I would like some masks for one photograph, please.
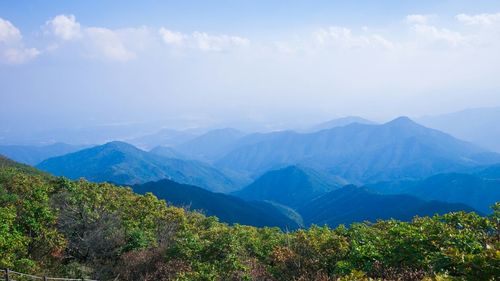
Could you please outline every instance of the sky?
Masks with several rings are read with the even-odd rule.
[[[93,0],[57,1],[14,1],[0,0],[0,132],[5,135],[23,131],[75,128],[116,124],[153,124],[173,128],[238,126],[242,127],[269,126],[275,128],[297,126],[349,115],[358,115],[378,121],[388,120],[400,115],[417,116],[437,114],[475,107],[500,106],[500,1],[446,1],[432,0],[410,1],[216,1],[97,1]]]

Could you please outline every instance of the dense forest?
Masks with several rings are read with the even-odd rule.
[[[28,273],[79,278],[84,277],[102,280],[362,280],[376,279],[397,280],[494,280],[500,276],[500,204],[492,205],[493,213],[485,218],[474,213],[457,212],[435,217],[415,217],[410,223],[392,220],[358,223],[333,229],[326,226],[315,226],[290,232],[283,231],[278,228],[260,228],[220,223],[216,218],[168,205],[151,194],[137,195],[131,189],[106,183],[92,183],[84,180],[74,181],[52,176],[1,157],[0,162],[0,267]]]

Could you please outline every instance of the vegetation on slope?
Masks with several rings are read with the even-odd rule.
[[[151,194],[137,195],[130,190],[105,183],[101,184],[50,177],[43,174],[25,172],[14,165],[4,164],[0,170],[0,266],[30,273],[92,278],[103,280],[335,280],[340,277],[344,280],[363,280],[368,277],[407,280],[417,280],[439,276],[448,280],[492,280],[500,274],[500,203],[490,217],[482,217],[474,213],[457,212],[441,216],[415,218],[409,223],[392,220],[353,224],[348,228],[341,226],[335,229],[318,227],[286,233],[276,228],[258,228],[238,225],[230,226],[219,222],[215,218],[169,206]]]
[[[214,193],[199,187],[179,183],[165,179],[160,181],[152,182],[133,186],[133,191],[139,194],[152,193],[159,198],[165,200],[173,205],[181,207],[189,207],[189,209],[199,211],[209,216],[216,216],[220,221],[232,224],[236,223],[261,227],[266,226],[276,226],[282,229],[295,229],[300,226],[295,221],[283,214],[280,209],[271,204],[264,202],[253,202],[245,201],[237,197],[220,193]]]

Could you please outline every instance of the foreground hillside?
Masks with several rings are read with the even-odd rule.
[[[474,213],[452,213],[442,216],[415,218],[409,223],[394,220],[354,224],[349,229],[342,226],[335,229],[314,227],[285,234],[277,228],[258,228],[238,225],[230,226],[218,222],[215,218],[169,206],[151,194],[135,195],[131,189],[117,187],[108,183],[99,184],[82,181],[71,181],[50,176],[1,157],[0,166],[0,267],[31,273],[93,278],[101,280],[335,280],[340,277],[344,280],[364,280],[368,277],[407,280],[417,280],[437,275],[448,276],[446,280],[494,280],[500,271],[499,245],[500,204],[490,217],[481,217]]]

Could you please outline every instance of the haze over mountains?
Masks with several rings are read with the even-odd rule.
[[[59,156],[80,150],[86,147],[82,145],[71,145],[63,143],[53,143],[55,144],[41,146],[27,145],[0,145],[0,154],[9,157],[9,158],[18,162],[30,165],[35,165],[41,162],[46,159],[53,157]]]
[[[110,182],[133,186],[134,191],[141,193],[151,192],[174,205],[190,207],[218,217],[222,222],[247,224],[257,226],[276,226],[289,229],[316,224],[327,224],[331,226],[359,221],[392,218],[408,221],[414,215],[429,215],[462,210],[466,211],[477,210],[484,214],[491,213],[490,206],[500,199],[500,155],[470,142],[464,141],[443,132],[425,127],[406,117],[400,117],[380,125],[358,117],[347,117],[319,124],[304,132],[282,131],[249,133],[230,128],[218,129],[205,132],[198,130],[179,131],[163,129],[157,133],[145,135],[129,140],[138,146],[151,149],[147,151],[125,142],[117,141],[78,150],[75,146],[61,145],[42,147],[37,151],[28,146],[3,146],[5,154],[50,173],[72,179],[84,178],[97,182]]]
[[[440,130],[461,139],[472,142],[485,148],[493,151],[500,152],[500,107],[492,107],[490,108],[473,108],[451,113],[433,116],[428,116],[417,119],[418,122],[426,126]]]

